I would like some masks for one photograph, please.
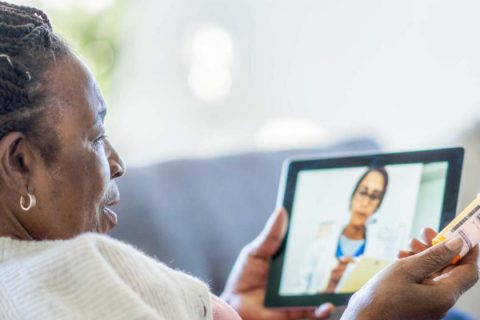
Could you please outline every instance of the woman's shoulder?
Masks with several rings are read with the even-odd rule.
[[[8,238],[0,238],[0,262],[9,262],[20,259],[23,262],[27,262],[38,257],[52,255],[64,262],[64,256],[75,256],[80,255],[84,260],[91,255],[95,256],[102,255],[111,251],[123,251],[131,253],[138,252],[137,255],[143,255],[140,251],[129,245],[118,240],[112,238],[108,236],[94,233],[85,233],[73,238],[64,240],[49,240],[33,241],[19,240]]]
[[[39,275],[51,274],[50,270],[63,270],[63,273],[70,273],[70,279],[81,280],[81,277],[91,275],[97,277],[102,274],[107,278],[117,275],[120,279],[127,283],[133,283],[139,278],[151,281],[166,284],[179,282],[203,291],[208,288],[203,282],[185,273],[172,269],[163,263],[147,255],[137,248],[131,245],[106,235],[95,233],[85,233],[73,238],[65,240],[22,241],[5,238],[0,238],[0,271],[5,273],[7,271],[16,274],[22,270],[31,270],[27,276],[32,277]]]
[[[37,266],[36,270],[53,266],[71,269],[82,268],[87,271],[96,264],[100,264],[104,267],[112,263],[121,263],[126,257],[134,255],[136,259],[151,259],[130,245],[114,239],[108,236],[94,233],[86,233],[70,239],[62,240],[25,241],[6,238],[0,238],[0,266],[4,268],[10,265]],[[109,263],[105,265],[107,259]]]
[[[169,272],[176,272],[169,268],[163,263],[145,254],[141,249],[122,241],[103,234],[93,233],[85,233],[62,243],[63,249],[61,250],[70,253],[77,251],[83,258],[85,255],[104,260],[111,264],[115,269],[123,264],[132,265],[137,265],[143,268],[152,268],[166,270]]]
[[[104,235],[88,233],[67,240],[30,242],[0,239],[0,252],[6,247],[11,255],[0,262],[0,296],[13,296],[32,297],[32,301],[27,302],[37,304],[38,300],[46,305],[50,296],[62,297],[58,302],[58,310],[41,309],[46,313],[72,309],[81,310],[81,315],[94,314],[101,314],[108,309],[110,315],[109,319],[122,319],[127,315],[136,318],[147,315],[161,315],[167,318],[190,319],[211,318],[208,287],[199,280],[171,269],[128,244]],[[175,309],[175,315],[168,313]],[[99,308],[92,308],[92,304]],[[19,306],[16,310],[23,309]]]
[[[103,234],[93,233],[85,233],[74,238],[56,244],[54,251],[64,255],[67,260],[78,261],[89,261],[93,264],[101,264],[101,267],[108,269],[111,272],[115,272],[124,275],[133,270],[146,274],[154,274],[158,277],[161,273],[164,277],[171,278],[175,278],[175,281],[185,281],[202,287],[206,286],[201,281],[189,275],[171,268],[162,262],[155,259],[147,255],[139,248],[127,243]],[[98,270],[96,266],[94,270]]]
[[[78,251],[76,261],[88,257],[95,259],[97,263],[101,263],[105,267],[111,272],[115,272],[124,277],[128,274],[134,273],[135,281],[139,278],[164,285],[170,282],[173,286],[176,283],[188,284],[190,287],[202,290],[208,289],[204,283],[196,278],[185,273],[171,268],[162,262],[155,259],[147,255],[140,249],[132,245],[103,234],[93,233],[85,233],[64,243],[65,249],[64,251],[69,253]],[[152,275],[156,276],[149,279]],[[127,281],[133,279],[126,279]]]
[[[58,242],[58,244],[73,245],[77,245],[88,244],[96,246],[100,245],[104,246],[121,247],[133,247],[126,243],[111,237],[108,235],[97,233],[91,232],[87,232],[89,233],[84,233],[72,238]]]
[[[133,254],[141,255],[147,257],[141,250],[131,245],[124,242],[111,237],[107,235],[96,233],[91,232],[89,233],[85,233],[73,238],[59,242],[57,246],[69,251],[73,248],[77,248],[77,250],[82,250],[96,252],[105,253],[111,250],[116,251],[124,251]]]

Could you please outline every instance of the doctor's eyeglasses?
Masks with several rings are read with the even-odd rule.
[[[374,191],[371,193],[369,193],[367,189],[359,189],[361,190],[356,190],[358,191],[354,194],[360,198],[365,199],[369,199],[369,201],[374,202],[376,202],[380,200],[383,194],[382,192]]]

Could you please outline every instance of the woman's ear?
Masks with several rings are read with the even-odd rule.
[[[23,194],[28,191],[29,184],[31,179],[35,162],[35,155],[31,145],[24,134],[20,132],[10,132],[0,139],[0,178],[3,186],[14,190],[19,194]]]

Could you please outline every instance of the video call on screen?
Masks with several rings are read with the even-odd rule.
[[[357,290],[377,272],[397,258],[398,251],[407,247],[410,238],[419,234],[422,228],[426,226],[437,227],[441,214],[448,166],[448,162],[435,162],[427,164],[419,163],[378,166],[307,170],[303,170],[298,173],[291,215],[291,221],[280,285],[280,295],[284,296],[327,293],[351,293]]]

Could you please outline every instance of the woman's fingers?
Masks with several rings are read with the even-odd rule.
[[[324,304],[323,304],[314,311],[314,313],[315,319],[328,319],[335,309],[334,305],[330,303],[326,303]]]
[[[415,254],[423,251],[430,247],[421,241],[415,238],[410,241],[410,250]]]
[[[400,250],[397,255],[398,258],[400,259],[408,257],[414,254],[412,251]]]
[[[335,309],[334,305],[330,303],[326,303],[316,308],[291,310],[287,312],[287,320],[310,319],[315,319],[320,320],[328,319]]]
[[[423,251],[432,246],[432,240],[436,237],[437,233],[436,231],[430,228],[424,228],[421,232],[421,240],[415,238],[410,241],[410,251],[406,250],[401,250],[397,255],[398,258],[405,258],[411,256],[415,254]]]
[[[424,228],[423,230],[422,228],[421,235],[422,241],[430,246],[432,244],[432,240],[435,238],[438,233],[434,230],[431,228]]]

